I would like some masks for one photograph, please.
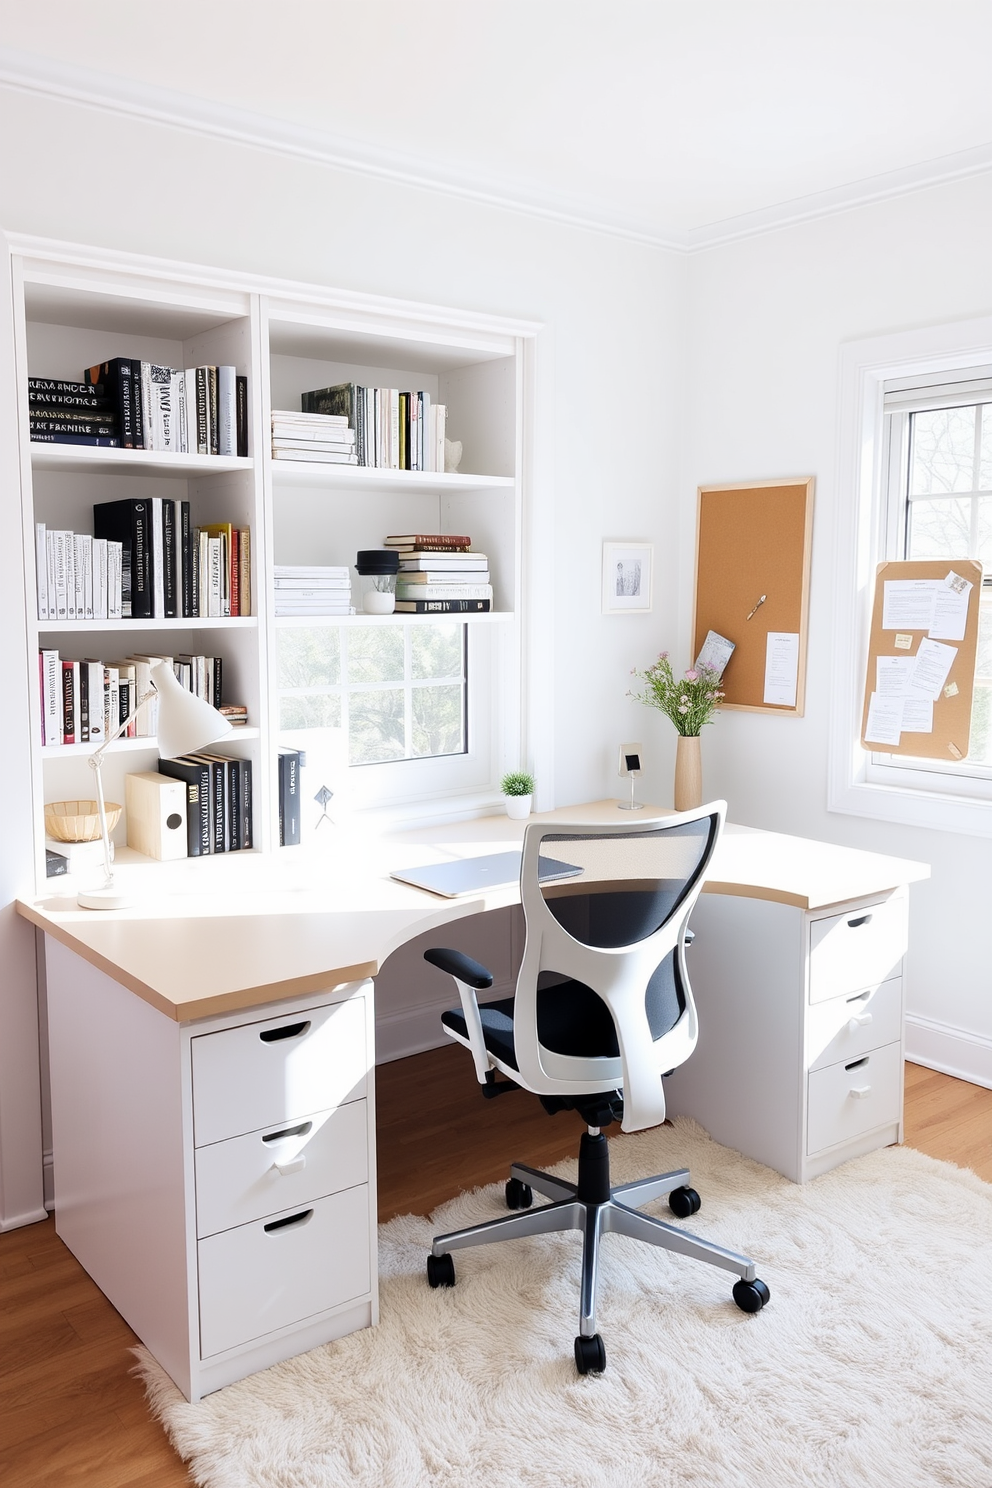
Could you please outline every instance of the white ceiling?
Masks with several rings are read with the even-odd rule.
[[[76,0],[0,0],[0,82],[198,121],[202,127],[388,175],[399,175],[682,247],[711,242],[954,176],[992,169],[992,0],[289,0],[171,0],[161,5],[105,0],[93,7]]]

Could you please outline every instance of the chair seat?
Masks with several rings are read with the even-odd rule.
[[[619,1045],[612,1017],[605,1003],[585,984],[571,979],[538,990],[538,1035],[541,1045],[554,1053],[577,1058],[618,1058]],[[514,998],[509,998],[478,1006],[486,1047],[502,1064],[517,1069],[513,1030]],[[467,1023],[460,1007],[442,1013],[442,1025],[462,1040],[468,1040]]]

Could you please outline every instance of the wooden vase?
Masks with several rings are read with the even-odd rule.
[[[703,804],[702,785],[700,737],[678,735],[674,784],[674,804],[676,811],[690,810]]]

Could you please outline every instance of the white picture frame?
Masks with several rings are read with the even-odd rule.
[[[635,613],[648,613],[652,611],[653,544],[634,542],[604,542],[602,568],[602,610],[604,614]]]

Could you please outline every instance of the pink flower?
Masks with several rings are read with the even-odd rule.
[[[689,703],[684,700],[678,704],[679,711],[683,712],[687,712],[689,709]]]
[[[667,660],[669,653],[666,651],[661,651],[658,656],[658,660],[661,661]]]
[[[699,673],[694,669],[688,669],[685,674],[685,678],[691,682],[696,682],[699,678]]]

